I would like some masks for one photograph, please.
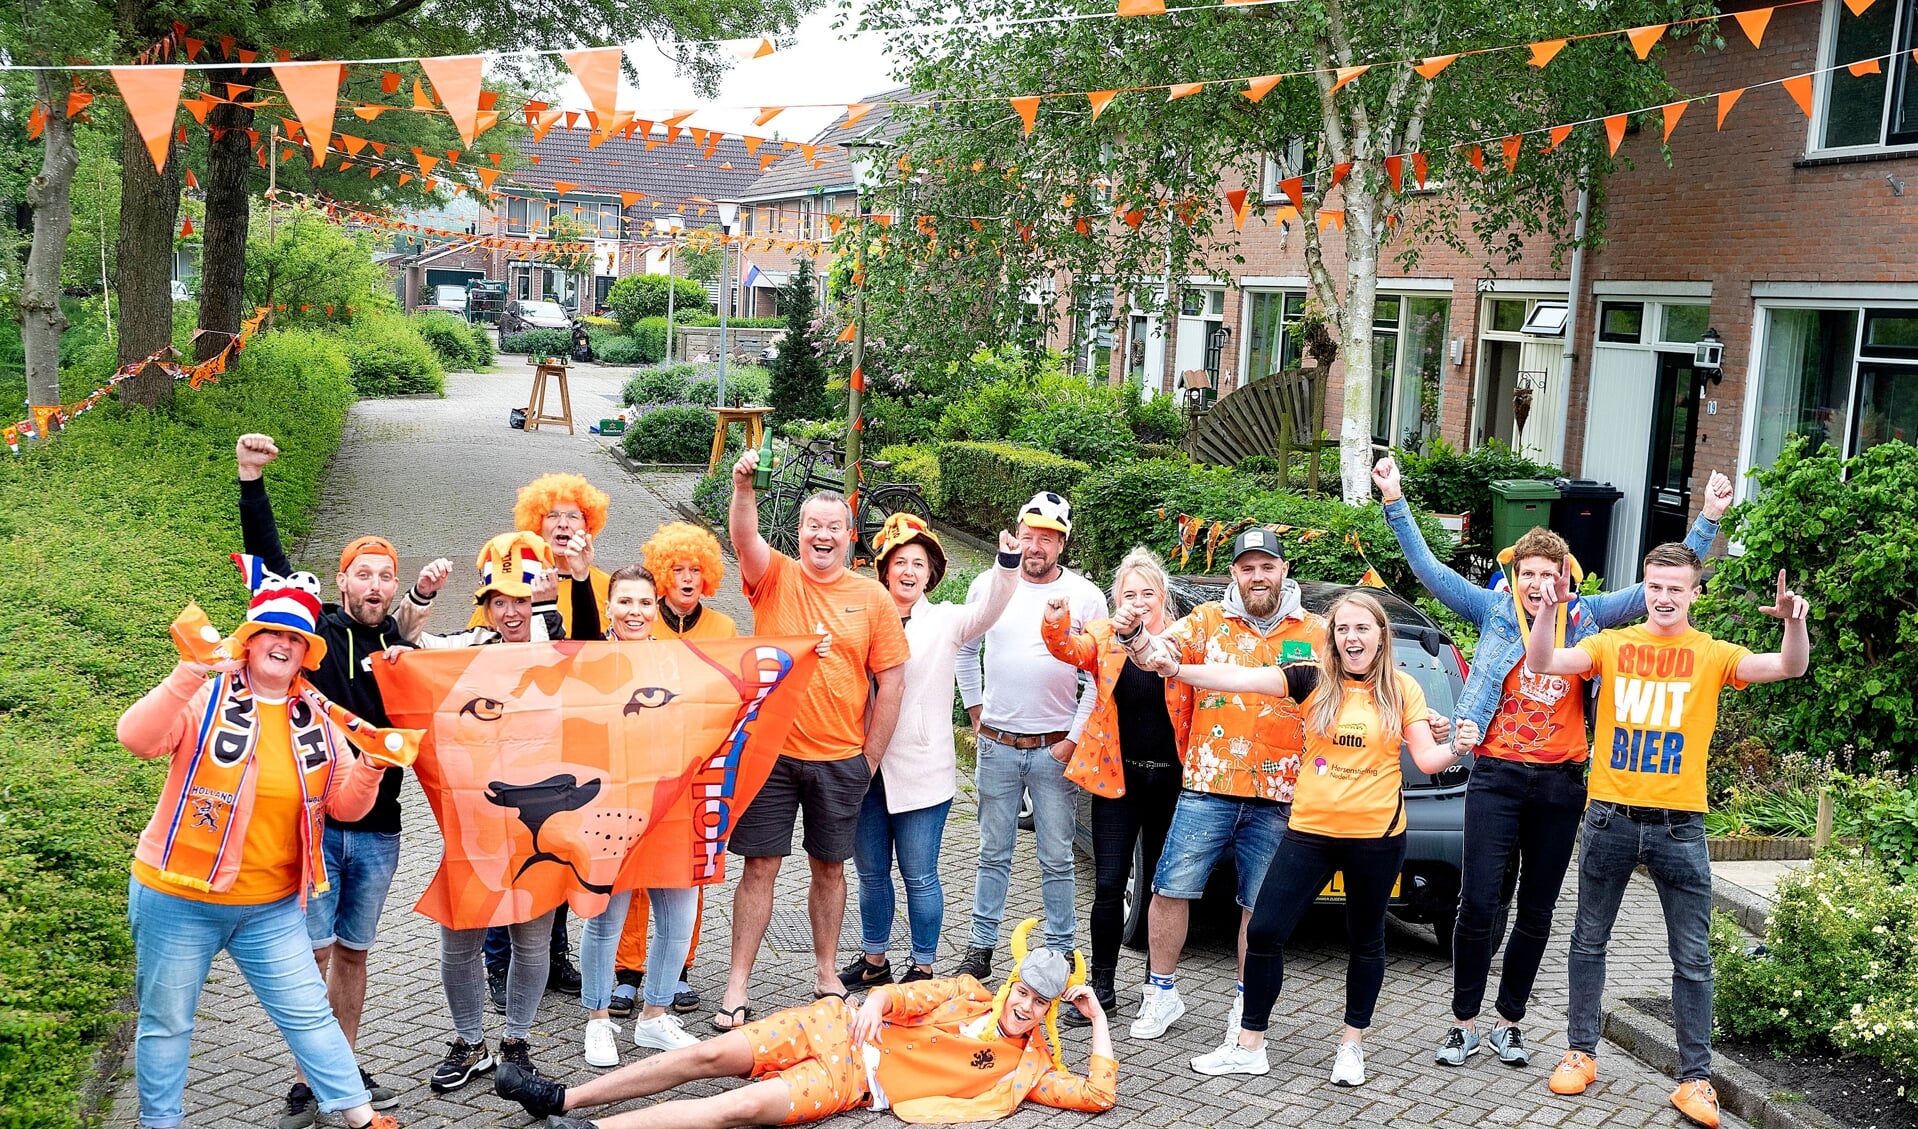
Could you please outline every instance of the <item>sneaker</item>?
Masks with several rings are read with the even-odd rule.
[[[451,1092],[464,1086],[476,1074],[494,1069],[495,1060],[487,1050],[483,1039],[475,1046],[458,1037],[449,1044],[448,1054],[435,1070],[430,1079],[431,1090],[438,1093]]]
[[[983,984],[991,977],[993,959],[995,950],[990,947],[975,947],[967,948],[967,954],[951,974],[955,977],[962,976],[970,976]]]
[[[1199,1073],[1212,1076],[1239,1074],[1252,1075],[1265,1075],[1270,1071],[1268,1057],[1264,1042],[1256,1049],[1243,1047],[1237,1042],[1236,1033],[1234,1039],[1207,1053],[1191,1060],[1192,1069]]]
[[[618,984],[612,991],[608,1007],[609,1017],[622,1019],[630,1016],[635,1006],[638,995],[638,986],[627,984]]]
[[[894,978],[889,959],[883,958],[877,965],[870,962],[863,953],[854,957],[838,974],[848,992],[894,983]]]
[[[1468,1057],[1479,1052],[1481,1045],[1481,1038],[1475,1031],[1459,1025],[1449,1027],[1441,1046],[1435,1054],[1435,1061],[1441,1065],[1456,1066],[1463,1065]]]
[[[487,985],[489,998],[493,1012],[503,1015],[506,1011],[506,1001],[508,970],[504,965],[496,969],[487,969]]]
[[[1496,1052],[1501,1062],[1516,1067],[1528,1066],[1530,1056],[1529,1049],[1525,1046],[1522,1034],[1517,1026],[1497,1026],[1491,1033],[1486,1040]]]
[[[1568,1050],[1548,1078],[1549,1089],[1554,1093],[1567,1096],[1581,1094],[1597,1077],[1595,1060],[1588,1054],[1575,1050]]]
[[[547,983],[547,990],[567,994],[576,993],[580,990],[582,983],[581,975],[570,959],[564,956],[553,957],[550,965]]]
[[[508,1063],[534,1073],[539,1073],[530,1059],[530,1047],[525,1039],[501,1039],[499,1061],[503,1063]]]
[[[934,979],[934,972],[914,966],[909,966],[903,975],[898,978],[897,983],[904,985],[918,982],[927,981]]]
[[[1363,1050],[1361,1044],[1355,1041],[1340,1043],[1331,1076],[1333,1084],[1344,1087],[1354,1087],[1363,1085],[1366,1080]]]
[[[542,1077],[535,1071],[524,1069],[513,1063],[502,1063],[495,1079],[495,1093],[501,1098],[519,1103],[532,1117],[556,1115],[563,1113],[566,1099],[566,1087],[559,1082]]]
[[[649,1019],[640,1019],[633,1023],[633,1041],[637,1047],[661,1050],[671,1050],[700,1045],[701,1040],[687,1032],[678,1016],[668,1013]]]
[[[1058,1022],[1061,1027],[1076,1029],[1090,1026],[1091,1020],[1078,1010],[1076,1006],[1060,1001],[1058,1011]]]
[[[278,1129],[304,1129],[314,1124],[317,1117],[317,1103],[308,1085],[303,1082],[295,1082],[288,1091],[285,1100],[285,1110],[277,1122]]]
[[[349,1129],[399,1129],[399,1124],[395,1118],[390,1115],[376,1112],[371,1117],[363,1126],[354,1127],[349,1125]]]
[[[1242,1025],[1244,1002],[1243,993],[1235,991],[1229,1010],[1225,1033],[1225,1043],[1236,1044]]]
[[[1670,1095],[1671,1102],[1684,1117],[1709,1129],[1717,1129],[1720,1123],[1720,1111],[1714,1088],[1708,1080],[1697,1079],[1680,1083],[1676,1090]]]
[[[620,1028],[610,1017],[589,1019],[585,1029],[583,1043],[583,1058],[588,1065],[601,1068],[607,1068],[619,1065],[618,1035]]]
[[[545,1129],[599,1129],[598,1123],[587,1119],[571,1117],[561,1114],[550,1115],[545,1123]]]
[[[673,1011],[679,1014],[685,1014],[700,1010],[702,1003],[701,994],[683,978],[677,983],[671,1007]]]
[[[1184,1014],[1185,1008],[1176,988],[1161,989],[1149,983],[1144,987],[1142,1001],[1137,1015],[1129,1030],[1134,1039],[1156,1039],[1163,1035],[1169,1026]]]
[[[395,1091],[380,1084],[374,1076],[363,1069],[360,1072],[362,1083],[369,1092],[371,1106],[376,1110],[383,1110],[393,1108],[399,1103],[399,1097]]]

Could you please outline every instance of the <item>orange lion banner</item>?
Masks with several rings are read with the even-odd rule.
[[[723,880],[726,840],[773,766],[815,665],[812,637],[753,637],[724,640],[499,644],[456,650],[406,652],[394,663],[372,664],[393,723],[427,731],[415,769],[444,837],[443,862],[415,909],[443,925],[460,929],[525,922],[565,902],[578,917],[598,914],[614,892],[650,886],[693,886]]]

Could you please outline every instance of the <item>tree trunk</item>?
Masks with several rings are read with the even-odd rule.
[[[40,71],[35,73],[35,97],[46,109],[42,169],[28,182],[27,201],[33,211],[33,236],[19,301],[21,313],[29,404],[36,406],[59,405],[60,335],[67,324],[60,307],[62,262],[72,223],[71,187],[79,163],[71,123],[65,113],[69,82],[64,72]]]
[[[250,217],[249,187],[254,166],[253,149],[246,131],[254,121],[254,110],[231,103],[219,103],[209,112],[207,124],[212,132],[205,183],[205,219],[202,250],[199,327],[203,332],[196,343],[195,359],[204,360],[219,352],[240,330],[244,312],[245,257]],[[240,72],[242,78],[251,78],[251,72]]]
[[[1379,219],[1375,198],[1355,188],[1346,195],[1346,292],[1341,323],[1344,407],[1340,435],[1340,465],[1343,500],[1356,506],[1368,502],[1373,491],[1371,482],[1374,386],[1373,329],[1375,316],[1379,241],[1374,233]],[[1354,181],[1370,170],[1355,170]]]
[[[136,363],[169,346],[172,340],[172,257],[181,201],[180,146],[170,146],[166,169],[157,171],[135,125],[127,118],[121,125],[122,193],[117,247],[119,315],[119,364]]]

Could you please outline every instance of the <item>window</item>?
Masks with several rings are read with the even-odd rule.
[[[1180,313],[1184,317],[1207,317],[1218,318],[1223,316],[1224,300],[1224,291],[1219,289],[1188,288],[1182,291]]]
[[[543,222],[544,210],[544,201],[509,195],[506,199],[506,225],[509,232],[526,233]]]
[[[1855,308],[1811,309],[1770,308],[1762,310],[1764,335],[1751,414],[1750,464],[1759,468],[1771,465],[1790,438],[1803,435],[1814,445],[1830,444],[1848,458],[1883,442],[1918,442],[1918,309],[1863,309]]]
[[[1519,332],[1525,325],[1528,303],[1525,299],[1494,299],[1492,304],[1491,330],[1499,332]]]
[[[1374,347],[1374,442],[1382,446],[1419,447],[1437,436],[1450,304],[1450,298],[1415,295],[1381,296],[1375,316]]]
[[[1301,347],[1291,327],[1303,318],[1306,298],[1305,292],[1254,291],[1250,296],[1251,302],[1247,328],[1248,350],[1246,380],[1251,381],[1277,372],[1299,368],[1302,358]]]
[[[1281,148],[1267,154],[1262,162],[1261,193],[1263,201],[1268,203],[1279,202],[1289,203],[1289,199],[1279,185],[1281,181],[1297,175],[1303,177],[1302,194],[1310,194],[1315,189],[1315,179],[1311,174],[1307,148],[1303,138],[1293,138]]]
[[[1709,305],[1668,305],[1662,307],[1662,325],[1659,339],[1664,342],[1691,345],[1703,338],[1709,327]]]
[[[1534,336],[1562,336],[1568,316],[1568,305],[1564,302],[1554,302],[1542,301],[1537,303],[1521,326],[1521,332]]]
[[[1641,340],[1644,310],[1643,303],[1603,302],[1601,306],[1599,322],[1599,339],[1605,342],[1638,344]]]
[[[1814,130],[1815,148],[1829,150],[1918,146],[1918,63],[1910,54],[1918,45],[1918,0],[1873,3],[1858,14],[1840,0],[1828,0],[1820,109]]]

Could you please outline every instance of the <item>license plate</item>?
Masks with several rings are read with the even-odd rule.
[[[1323,899],[1335,899],[1342,900],[1346,895],[1342,871],[1336,871],[1331,879],[1322,891],[1319,897]],[[1394,899],[1399,898],[1401,892],[1402,876],[1395,877],[1390,897]]]

